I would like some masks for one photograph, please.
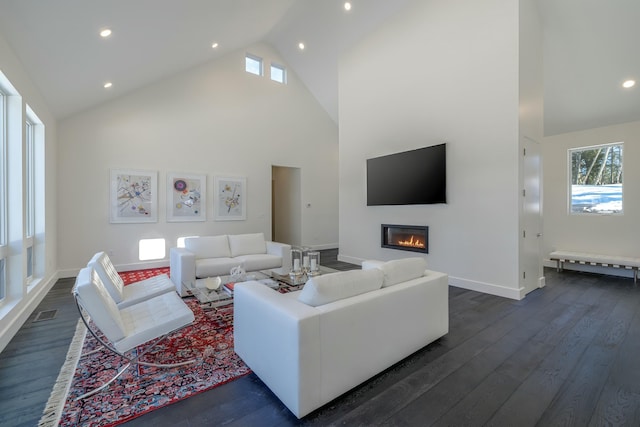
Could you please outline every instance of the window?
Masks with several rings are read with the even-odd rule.
[[[34,123],[29,120],[26,121],[25,137],[26,151],[26,198],[25,202],[26,208],[26,233],[27,237],[33,237],[35,232],[35,146]]]
[[[153,239],[141,239],[139,242],[139,260],[143,261],[148,260],[152,260],[161,259],[165,258],[166,253],[165,242],[165,238],[157,238]]]
[[[272,63],[271,66],[271,72],[270,74],[271,80],[281,83],[286,83],[286,71],[285,67],[277,64]]]
[[[571,149],[568,152],[570,168],[570,214],[622,214],[623,210],[623,142]]]
[[[34,272],[34,252],[33,252],[35,228],[35,157],[34,152],[35,148],[34,123],[27,119],[25,126],[25,143],[26,189],[25,209],[26,241],[26,251],[27,271],[26,275],[27,283],[32,283]]]
[[[6,266],[7,230],[7,191],[6,187],[7,177],[7,166],[6,162],[7,156],[6,131],[6,96],[0,89],[0,300],[4,299],[6,294]]]
[[[262,58],[248,54],[246,55],[245,70],[249,73],[254,74],[259,76],[263,76],[263,63]]]
[[[44,241],[44,140],[44,126],[28,104],[26,110],[25,133],[25,198],[24,203],[25,239],[27,271],[26,273],[27,283],[35,285],[34,277],[41,277],[44,273],[45,264]]]

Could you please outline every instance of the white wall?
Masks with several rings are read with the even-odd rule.
[[[480,2],[473,0],[424,0],[415,2],[341,59],[340,70],[340,259],[355,262],[370,258],[386,260],[416,255],[412,253],[380,248],[380,223],[428,225],[430,229],[430,252],[426,257],[431,268],[448,273],[454,285],[519,299],[518,280],[518,137],[519,130],[518,33],[518,3],[507,0],[491,0]],[[366,207],[365,162],[366,158],[442,143],[447,142],[448,203],[439,205]]]
[[[519,0],[519,88],[520,94],[519,117],[520,132],[519,145],[519,159],[520,179],[519,188],[526,192],[527,198],[520,194],[520,220],[519,247],[520,271],[519,278],[523,295],[539,287],[543,282],[544,273],[541,248],[542,242],[540,236],[542,232],[542,187],[541,144],[543,137],[543,95],[544,91],[543,56],[543,38],[541,24],[535,0]],[[523,154],[526,149],[527,153],[526,162]]]
[[[57,141],[57,125],[37,87],[33,84],[15,53],[0,33],[0,70],[11,83],[22,99],[14,98],[12,104],[22,111],[21,124],[25,119],[24,114],[28,104],[45,126],[44,181],[44,198],[38,201],[45,203],[44,224],[45,236],[39,235],[35,253],[42,258],[39,260],[38,273],[42,275],[36,283],[28,286],[26,282],[26,265],[23,242],[21,238],[22,220],[10,214],[10,227],[15,231],[10,231],[8,274],[10,288],[4,301],[0,302],[0,352],[2,350],[57,280],[57,235],[56,231],[57,215],[56,205]],[[12,180],[10,192],[19,195],[11,201],[21,203],[20,184]],[[40,246],[44,237],[44,251]],[[17,166],[12,164],[11,170]],[[42,229],[41,223],[38,230]]]
[[[543,145],[544,169],[544,210],[545,214],[544,227],[544,254],[547,259],[550,252],[556,250],[583,251],[609,255],[632,256],[639,257],[640,228],[637,223],[640,216],[640,170],[637,166],[640,156],[640,121],[545,137]],[[568,149],[582,147],[613,142],[624,142],[623,177],[624,190],[623,195],[623,215],[568,215]],[[607,269],[606,273],[616,273],[615,269]]]
[[[271,165],[301,168],[303,203],[311,203],[312,208],[302,210],[302,244],[314,247],[337,247],[337,228],[337,128],[335,124],[294,74],[289,73],[287,86],[269,80],[268,73],[270,60],[281,64],[285,63],[269,45],[257,44],[140,90],[60,123],[59,180],[59,267],[64,275],[74,275],[97,250],[111,251],[114,263],[124,269],[142,267],[138,260],[138,239],[164,237],[167,243],[167,257],[157,264],[168,265],[168,251],[180,236],[254,232],[263,232],[267,238],[271,238]],[[150,224],[109,224],[109,170],[113,168],[155,170],[159,172],[159,222]],[[208,175],[208,222],[166,223],[166,172],[200,173]],[[247,221],[213,221],[213,175],[245,176],[247,180]],[[245,52],[264,57],[267,77],[260,77],[244,72]]]

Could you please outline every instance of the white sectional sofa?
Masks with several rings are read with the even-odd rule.
[[[193,237],[185,238],[185,248],[170,248],[170,277],[181,297],[187,295],[182,283],[200,278],[229,275],[232,268],[241,266],[247,271],[254,271],[279,268],[289,272],[291,260],[291,245],[265,240],[263,233]]]
[[[437,339],[448,333],[448,274],[426,270],[424,258],[408,258],[389,262],[364,262],[362,270],[333,273],[310,279],[301,291],[282,294],[257,282],[248,282],[237,285],[234,294],[234,331],[235,351],[296,417],[301,418]]]

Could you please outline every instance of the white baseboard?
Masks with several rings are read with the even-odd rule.
[[[475,291],[511,299],[520,300],[525,297],[524,288],[510,288],[498,285],[454,277],[449,276],[449,285],[452,286]]]
[[[353,264],[357,265],[361,265],[362,263],[365,259],[354,257],[346,256],[339,254],[338,253],[337,260],[339,261]]]
[[[321,245],[315,245],[307,246],[314,250],[320,251],[321,250],[338,249],[338,245],[336,244],[325,244]]]

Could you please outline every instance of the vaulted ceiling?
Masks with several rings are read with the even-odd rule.
[[[343,0],[73,0],[0,0],[0,33],[12,48],[40,90],[56,118],[63,119],[96,105],[256,42],[269,42],[279,51],[287,63],[302,80],[334,120],[338,121],[338,61],[341,54],[369,32],[410,3],[423,0],[354,0],[352,10],[345,12]],[[621,82],[628,78],[640,79],[640,55],[635,54],[635,42],[640,39],[640,3],[636,0],[537,0],[544,29],[545,131],[547,135],[631,121],[640,120],[640,88],[622,89]],[[114,31],[108,39],[100,38],[97,32],[107,27]],[[107,81],[113,82],[113,87],[106,91],[102,86]],[[303,52],[296,47],[301,40],[307,45]]]

